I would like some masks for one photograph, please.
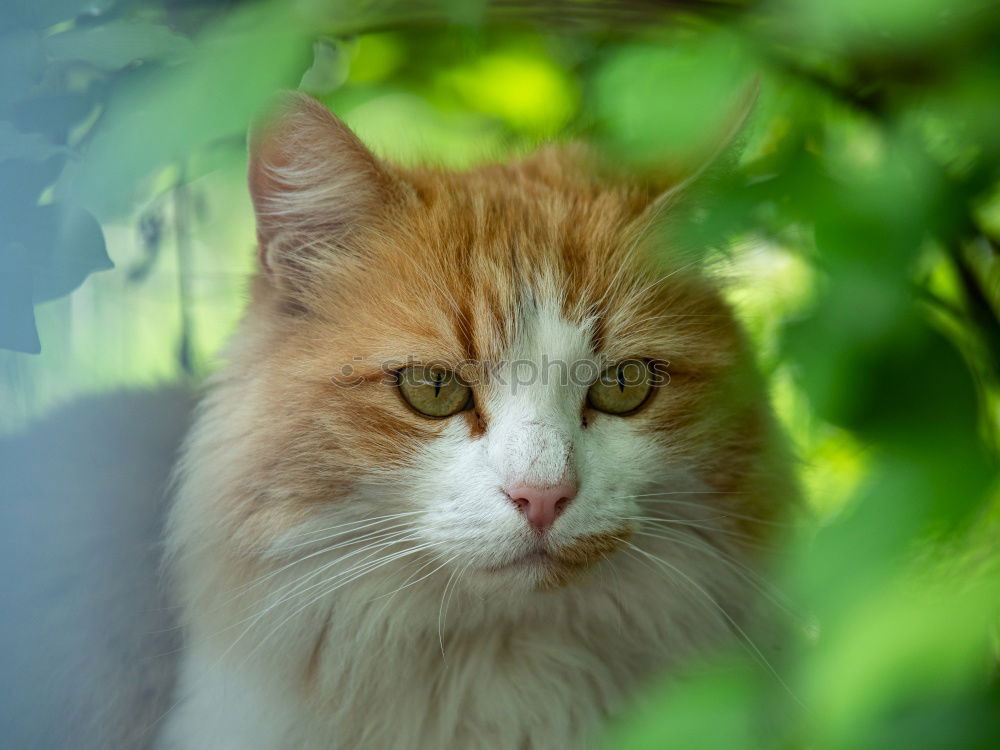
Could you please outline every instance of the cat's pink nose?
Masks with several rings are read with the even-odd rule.
[[[512,502],[519,511],[525,515],[529,524],[540,531],[544,531],[551,527],[557,517],[562,513],[575,497],[577,492],[577,484],[567,482],[548,487],[524,486],[516,486],[506,490]]]

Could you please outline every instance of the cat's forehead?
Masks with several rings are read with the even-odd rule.
[[[440,338],[452,337],[471,357],[495,357],[508,352],[519,333],[539,325],[554,333],[554,310],[561,324],[583,333],[591,350],[615,356],[635,356],[637,348],[657,348],[655,318],[671,313],[711,312],[712,297],[704,294],[682,264],[661,261],[643,240],[642,227],[635,224],[639,207],[626,192],[604,191],[585,192],[536,186],[525,194],[474,178],[460,184],[468,190],[458,191],[455,185],[410,218],[395,244],[385,249],[377,275],[383,290],[399,309],[393,315],[403,329]]]
[[[349,334],[353,347],[386,359],[409,357],[492,362],[512,356],[528,331],[545,330],[545,348],[560,348],[572,337],[571,354],[601,357],[611,361],[638,356],[665,359],[704,358],[700,348],[726,349],[729,315],[716,294],[688,264],[673,259],[650,239],[649,223],[644,214],[652,197],[642,187],[602,182],[552,157],[539,161],[489,167],[466,173],[413,172],[409,177],[417,198],[369,239],[364,259],[331,285],[329,298],[338,300],[328,319]]]
[[[373,362],[438,361],[444,364],[467,363],[478,379],[487,368],[506,362],[530,362],[540,366],[571,367],[577,364],[588,372],[623,359],[642,358],[665,360],[677,366],[696,362],[699,368],[729,354],[732,344],[731,318],[718,306],[718,298],[699,289],[680,290],[658,270],[637,271],[625,265],[590,277],[573,277],[558,265],[558,257],[538,255],[539,264],[533,269],[504,262],[503,252],[467,253],[465,263],[454,263],[441,254],[438,261],[420,262],[419,256],[403,256],[374,277],[380,280],[360,284],[347,316],[340,316],[339,328],[348,320],[359,345],[354,347]]]
[[[411,178],[419,202],[411,205],[406,221],[412,233],[430,240],[425,249],[455,255],[484,269],[496,263],[513,265],[515,271],[530,275],[533,271],[582,276],[588,271],[599,271],[606,260],[619,254],[641,228],[643,215],[655,196],[650,190],[632,184],[600,181],[578,163],[572,152],[550,149],[520,163],[491,165],[464,173],[414,173]]]

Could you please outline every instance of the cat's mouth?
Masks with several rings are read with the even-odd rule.
[[[575,574],[609,556],[627,542],[633,531],[629,528],[623,528],[615,531],[581,537],[569,545],[558,549],[551,549],[545,546],[541,546],[502,564],[486,568],[487,572],[497,573],[518,570],[536,570],[545,573],[543,588],[556,588],[568,582]]]

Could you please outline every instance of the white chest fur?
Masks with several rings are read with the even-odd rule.
[[[628,581],[628,557],[614,574],[598,565],[579,585],[555,592],[539,592],[528,602],[522,592],[485,599],[462,591],[444,598],[448,575],[429,586],[398,593],[389,604],[368,585],[347,587],[309,616],[282,625],[282,636],[231,646],[241,628],[203,638],[195,627],[183,668],[178,704],[165,724],[160,746],[164,750],[203,748],[254,750],[341,748],[481,748],[514,750],[588,747],[599,737],[601,726],[644,679],[705,638],[721,633],[718,617],[685,618],[681,613],[691,610],[690,594],[667,583],[638,607]]]

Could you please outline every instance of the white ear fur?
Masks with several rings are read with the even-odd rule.
[[[323,105],[305,94],[290,92],[280,96],[271,110],[252,127],[249,136],[249,158],[248,181],[256,216],[261,266],[267,271],[279,274],[290,271],[298,275],[307,274],[328,255],[344,247],[351,233],[376,216],[391,191],[392,180],[376,158],[352,132]]]

